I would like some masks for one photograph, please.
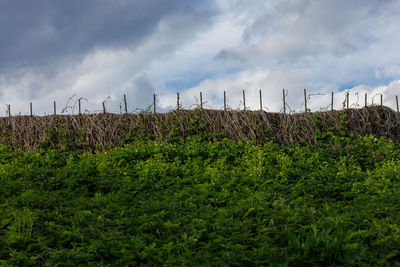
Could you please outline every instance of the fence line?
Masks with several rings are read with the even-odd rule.
[[[245,111],[246,109],[246,105],[245,94],[245,90],[243,90],[243,107]]]
[[[311,94],[307,95],[307,90],[308,89],[304,88],[304,113],[311,112],[307,102],[310,98]],[[288,107],[287,98],[288,92],[286,89],[282,89],[282,93],[283,109],[283,113],[286,114],[286,107]],[[349,92],[346,92],[345,97],[343,104],[343,108],[350,109],[350,96]],[[226,91],[223,91],[223,110],[227,112],[227,98]],[[183,109],[180,100],[180,93],[176,92],[177,101],[176,109],[178,110]],[[156,114],[157,99],[157,95],[153,92],[153,113]],[[380,96],[380,106],[383,106],[383,94],[377,94],[372,97],[371,101],[371,105],[375,105],[374,103],[374,99],[376,96]],[[242,91],[243,103],[243,110],[247,111],[246,102],[245,90]],[[127,100],[126,93],[123,96],[125,114],[128,114]],[[259,99],[260,111],[263,111],[262,100],[262,91],[260,88],[259,93]],[[334,92],[331,92],[331,104],[330,102],[331,111],[334,111]],[[395,107],[397,112],[399,112],[399,102],[397,94],[395,97]],[[6,103],[7,109],[6,113],[8,117],[11,117],[11,105]],[[204,102],[203,101],[203,95],[200,91],[200,103],[199,105],[200,109],[203,109]],[[78,100],[78,115],[82,115],[81,108],[81,97]],[[103,114],[107,114],[106,105],[106,100],[102,101]],[[368,105],[368,96],[365,92],[364,105],[366,108]],[[29,108],[31,118],[33,115],[33,104],[31,101]],[[56,100],[53,103],[54,112],[54,116],[57,116]],[[356,104],[358,108],[358,98]],[[74,110],[75,104],[73,108]],[[63,113],[65,109],[61,113]]]
[[[305,87],[304,89],[304,100],[305,112],[307,112],[307,95]]]
[[[180,108],[180,94],[179,93],[175,93],[177,94],[177,110],[181,109]]]
[[[124,96],[124,108],[126,115],[128,113],[127,106],[127,101],[125,93]]]
[[[224,111],[226,111],[226,93],[224,90]]]
[[[157,94],[153,93],[153,102],[154,114],[156,114],[156,95]]]

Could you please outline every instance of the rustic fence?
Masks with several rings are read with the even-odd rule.
[[[284,89],[282,91],[282,108],[279,112],[287,113],[287,109],[291,110],[287,100],[288,90]],[[309,108],[308,103],[312,94],[307,94],[307,89],[304,89],[304,112],[307,113],[312,111]],[[152,113],[157,114],[157,96],[154,92],[153,96],[153,100],[151,105],[152,109]],[[349,92],[346,92],[345,99],[343,103],[343,108],[348,109],[350,108],[350,96]],[[380,103],[377,105],[383,106],[383,94],[375,94],[371,99],[371,105],[376,105],[373,100],[377,97],[381,98],[380,99]],[[249,109],[246,105],[246,92],[244,89],[242,92],[242,107],[244,111]],[[124,113],[128,114],[128,101],[125,93],[123,96],[123,107]],[[182,109],[182,106],[180,98],[180,93],[176,93],[176,109],[178,110]],[[334,104],[334,99],[335,95],[333,91],[330,95],[331,99],[329,107],[331,111],[335,111]],[[263,105],[262,90],[259,90],[259,110],[264,111]],[[227,95],[225,90],[223,93],[223,110],[227,112]],[[55,100],[53,103],[53,115],[64,114],[65,107],[62,112],[57,112],[57,104]],[[198,106],[201,110],[204,107],[203,94],[201,91],[200,93]],[[77,100],[78,110],[78,115],[82,115],[82,102],[81,100],[85,98],[80,98]],[[102,113],[105,114],[107,113],[106,102],[110,97],[102,102]],[[12,116],[10,104],[6,104],[7,109],[6,112],[6,116],[10,117]],[[29,104],[30,117],[34,116],[33,109],[33,104],[31,101]],[[396,94],[395,99],[395,103],[396,111],[399,112],[399,104],[398,97]],[[368,107],[368,96],[365,92],[364,103],[364,107]]]

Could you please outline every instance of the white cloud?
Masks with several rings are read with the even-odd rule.
[[[262,96],[263,110],[274,112],[283,112],[283,87],[285,89],[287,112],[304,112],[304,89],[301,84],[307,83],[308,71],[301,72],[297,70],[276,70],[269,72],[263,69],[255,69],[253,70],[244,72],[217,80],[206,80],[197,86],[185,91],[181,96],[181,100],[185,108],[192,108],[199,104],[199,94],[202,92],[206,108],[218,109],[223,109],[223,95],[226,90],[228,108],[235,109],[243,109],[243,96],[242,91],[245,90],[247,108],[253,110],[259,110],[259,90],[262,89]],[[334,92],[334,110],[344,109],[346,93],[349,93],[349,104],[351,108],[356,108],[363,107],[365,94],[367,94],[367,105],[375,105],[380,104],[380,95],[383,94],[383,104],[395,110],[396,106],[395,99],[396,95],[400,96],[400,79],[385,85],[377,86],[358,85],[339,92],[336,88],[322,84],[318,92],[307,90],[307,107],[313,111],[317,111],[330,110],[331,100],[331,93]],[[161,96],[160,101],[161,107],[166,110],[172,109],[176,107],[176,94],[170,93]],[[290,81],[282,82],[287,74],[291,77]],[[283,84],[288,86],[278,87]]]
[[[70,58],[57,56],[57,61],[40,65],[23,65],[23,67],[3,68],[0,74],[1,103],[11,103],[14,112],[28,113],[29,101],[34,101],[35,114],[51,113],[53,100],[64,104],[71,95],[87,98],[84,107],[92,111],[101,110],[101,102],[110,94],[111,98],[108,102],[108,109],[117,113],[124,93],[128,96],[129,109],[145,108],[152,103],[151,93],[157,92],[160,111],[166,111],[176,106],[176,92],[180,92],[184,106],[188,108],[195,104],[200,91],[210,107],[222,109],[223,91],[227,91],[228,105],[234,108],[241,107],[242,90],[246,90],[246,105],[252,109],[259,109],[258,90],[262,89],[264,106],[271,111],[280,111],[282,107],[282,88],[288,89],[287,101],[291,109],[298,111],[303,109],[303,88],[307,88],[310,95],[309,106],[315,111],[330,105],[330,92],[335,92],[335,107],[341,107],[346,89],[350,91],[353,105],[357,95],[385,93],[384,103],[390,105],[394,103],[394,96],[399,93],[400,67],[400,38],[398,31],[400,24],[400,2],[387,0],[328,1],[292,0],[257,1],[253,0],[214,0],[215,12],[210,14],[190,8],[188,12],[176,11],[163,16],[158,12],[159,19],[139,34],[140,38],[134,41],[119,40],[117,45],[95,46]],[[50,38],[54,35],[54,29],[49,26],[32,35]],[[106,44],[112,44],[109,37]]]
[[[226,91],[227,97],[227,103],[232,109],[243,108],[242,95],[242,91],[245,90],[246,96],[246,106],[252,109],[259,109],[259,90],[262,89],[264,104],[268,110],[277,111],[281,109],[282,105],[280,99],[283,88],[298,88],[308,80],[309,74],[307,70],[288,70],[279,68],[279,66],[272,66],[268,69],[262,68],[256,68],[232,74],[222,78],[205,80],[197,86],[185,91],[182,95],[182,99],[184,106],[188,107],[195,103],[195,97],[199,96],[200,90],[203,94],[204,101],[208,101],[208,106],[212,108],[223,109],[223,92]],[[176,102],[171,101],[175,98],[174,94],[168,94],[161,97],[164,99],[160,99],[160,105],[164,108],[172,108]],[[289,89],[288,101],[297,98],[298,94],[296,92]],[[288,74],[292,79],[283,82]]]
[[[350,90],[352,105],[356,104],[357,95],[368,93],[371,97],[381,93],[385,94],[384,103],[394,108],[394,96],[400,76],[400,54],[397,45],[400,41],[400,36],[395,34],[400,24],[400,19],[394,10],[400,11],[400,3],[395,1],[313,1],[299,0],[285,1],[281,0],[264,4],[254,1],[237,1],[230,5],[226,5],[230,14],[236,14],[236,27],[244,29],[240,43],[235,46],[225,46],[218,51],[215,57],[217,64],[238,67],[238,72],[219,75],[207,79],[182,94],[183,101],[189,107],[201,90],[212,107],[221,108],[223,91],[227,91],[229,104],[234,108],[239,107],[243,88],[247,93],[246,104],[253,109],[258,109],[258,89],[263,88],[263,102],[270,111],[278,111],[282,110],[282,88],[287,88],[289,93],[287,99],[291,108],[297,111],[304,109],[303,88],[307,88],[310,95],[309,106],[314,110],[329,107],[331,92],[335,92],[334,106],[340,108],[344,99],[344,89]],[[176,103],[172,94],[160,103],[165,108],[172,108],[171,102]]]
[[[69,62],[67,58],[64,65],[59,62],[56,70],[49,76],[49,66],[36,66],[21,68],[16,71],[0,74],[0,86],[2,94],[2,102],[12,105],[14,113],[27,114],[29,105],[29,101],[33,101],[35,114],[42,115],[52,113],[53,101],[57,101],[59,107],[63,106],[71,96],[76,95],[75,99],[82,97],[88,100],[85,104],[85,108],[93,112],[102,110],[101,102],[109,96],[112,98],[108,102],[108,110],[112,112],[119,112],[119,107],[123,94],[127,94],[131,110],[138,108],[145,108],[152,103],[152,94],[155,89],[153,82],[153,74],[157,79],[157,73],[148,72],[152,63],[166,58],[177,49],[193,38],[192,30],[198,32],[205,27],[205,23],[209,23],[211,18],[204,19],[199,21],[199,15],[187,14],[183,15],[179,14],[165,17],[159,23],[154,31],[148,34],[140,43],[130,47],[120,48],[98,48],[90,51],[77,62]],[[179,31],[175,30],[179,27]]]

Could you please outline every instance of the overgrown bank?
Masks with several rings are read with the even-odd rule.
[[[318,142],[315,146],[280,146],[273,142],[261,144],[228,140],[204,142],[200,136],[172,143],[136,141],[126,146],[94,153],[44,150],[37,152],[12,150],[5,147],[0,147],[0,264],[6,266],[64,266],[87,265],[116,266],[138,265],[197,266],[244,266],[287,265],[291,266],[364,265],[400,265],[400,147],[392,141],[371,136],[354,138],[326,136],[327,140]]]
[[[175,142],[190,136],[199,136],[206,140],[220,140],[224,138],[246,141],[255,140],[261,143],[273,140],[280,144],[315,144],[317,140],[322,139],[330,135],[346,135],[350,134],[362,136],[373,134],[378,137],[389,138],[400,144],[400,114],[386,107],[375,106],[361,109],[349,109],[341,111],[323,112],[308,114],[293,114],[271,113],[256,111],[224,111],[195,109],[197,110],[179,110],[163,114],[97,114],[77,116],[78,115],[32,117],[26,116],[6,117],[0,118],[0,143],[16,148],[35,150],[42,148],[69,150],[101,150],[137,140],[162,140],[166,142]]]

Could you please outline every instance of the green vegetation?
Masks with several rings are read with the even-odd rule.
[[[323,139],[312,147],[299,145],[281,146],[272,142],[256,143],[227,140],[206,142],[195,137],[169,144],[153,141],[145,143],[136,141],[124,146],[96,153],[46,150],[29,152],[0,147],[0,264],[14,266],[36,265],[51,266],[101,265],[122,266],[130,264],[159,265],[291,265],[395,265],[400,261],[400,147],[392,141],[372,137],[339,137],[324,134]]]

